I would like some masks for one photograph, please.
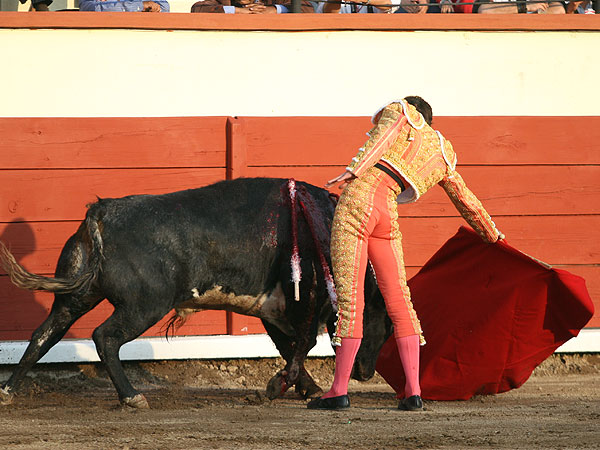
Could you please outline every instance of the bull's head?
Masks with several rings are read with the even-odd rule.
[[[374,376],[376,363],[380,351],[384,343],[392,333],[392,322],[387,314],[383,297],[377,286],[374,278],[371,272],[367,271],[365,283],[365,304],[363,320],[363,339],[355,360],[352,375],[353,378],[359,381],[365,381],[370,379]]]

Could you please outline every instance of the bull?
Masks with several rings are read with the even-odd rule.
[[[135,408],[148,408],[148,401],[128,380],[119,358],[119,347],[139,336],[173,310],[166,333],[183,323],[189,314],[204,309],[223,310],[259,317],[286,364],[267,384],[267,397],[274,399],[293,386],[305,399],[323,392],[303,366],[307,354],[316,343],[317,334],[325,325],[330,332],[334,329],[335,314],[329,277],[329,233],[335,207],[327,191],[305,183],[295,184],[296,199],[286,180],[258,178],[225,181],[201,188],[160,195],[140,195],[100,199],[89,206],[86,216],[73,236],[68,239],[60,255],[54,278],[30,273],[18,264],[5,245],[0,242],[0,261],[14,284],[20,288],[53,292],[55,296],[49,316],[33,333],[27,349],[10,377],[0,390],[0,403],[10,404],[22,378],[65,334],[73,323],[105,299],[115,307],[112,315],[91,334],[98,354],[114,385],[121,404]],[[372,275],[368,273],[366,282],[365,338],[357,356],[353,377],[363,381],[373,376],[377,354],[391,330],[391,323],[385,312],[385,306]]]

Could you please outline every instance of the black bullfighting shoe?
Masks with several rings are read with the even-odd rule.
[[[418,411],[423,410],[423,405],[421,397],[418,395],[414,395],[407,398],[401,399],[398,405],[398,409],[408,411]]]
[[[350,407],[350,403],[348,395],[342,395],[340,396],[332,397],[324,399],[320,397],[312,400],[307,404],[307,409],[333,410],[337,410],[346,409]]]

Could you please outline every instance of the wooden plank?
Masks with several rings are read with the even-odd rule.
[[[247,148],[248,166],[283,165],[339,165],[346,164],[356,153],[358,149],[366,140],[366,133],[372,126],[368,117],[245,117],[237,119],[243,122]]]
[[[225,168],[141,169],[126,169],[104,170],[99,169],[79,170],[3,170],[0,185],[0,222],[22,221],[75,220],[83,219],[85,212],[85,205],[96,200],[96,196],[103,197],[118,197],[135,194],[157,194],[204,186],[225,178]]]
[[[0,145],[0,166],[6,168],[191,167],[220,167],[224,165],[226,142],[226,117],[169,117],[163,118],[0,118],[0,131],[4,137]],[[434,124],[455,144],[461,164],[592,164],[600,163],[600,157],[594,150],[594,144],[600,137],[600,117],[485,117],[438,117]],[[365,141],[365,133],[371,126],[369,117],[244,117],[237,121],[244,124],[251,165],[277,164],[282,165],[297,164],[344,165]]]
[[[600,164],[600,156],[596,144],[600,138],[600,116],[583,116],[573,117],[567,116],[549,117],[539,116],[529,117],[509,116],[505,117],[483,116],[481,117],[444,117],[434,118],[434,128],[439,129],[452,143],[458,154],[458,164]]]
[[[120,168],[135,167],[142,168],[191,167],[224,167],[226,146],[226,117],[185,117],[133,118],[0,118],[0,167],[4,169],[53,168]]]
[[[573,164],[600,164],[600,156],[594,144],[600,140],[600,117],[503,117],[482,116],[478,117],[435,117],[433,125],[452,141],[461,165]],[[249,166],[286,165],[346,165],[366,140],[366,133],[372,126],[368,117],[242,117],[247,141],[248,161]]]
[[[600,213],[600,166],[463,166],[458,168],[466,183],[482,202],[491,215],[527,215],[596,214]],[[247,169],[248,176],[258,176],[292,178],[312,183],[321,186],[329,179],[342,172],[345,167],[251,167]],[[458,213],[441,187],[434,187],[416,203],[399,206],[399,213],[404,216],[417,216],[429,217],[458,216]],[[331,192],[338,193],[342,192],[337,188],[332,188]]]

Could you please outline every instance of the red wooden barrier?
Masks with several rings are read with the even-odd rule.
[[[0,119],[0,238],[10,246],[19,261],[32,271],[52,275],[61,248],[85,214],[85,206],[97,196],[113,197],[139,193],[160,193],[205,185],[219,180],[244,176],[292,177],[319,185],[340,172],[364,140],[371,123],[367,117],[241,117],[188,117],[180,118],[116,118]],[[459,157],[459,172],[486,206],[512,245],[545,261],[584,277],[598,311],[589,326],[600,326],[600,242],[597,231],[600,227],[600,156],[594,146],[600,138],[600,117],[439,117],[434,124],[452,141]],[[434,188],[416,204],[399,207],[409,277],[464,223],[441,188]],[[24,292],[13,288],[5,276],[0,276],[0,339],[26,339],[46,315],[53,299],[49,294]],[[240,334],[265,332],[258,319],[219,311],[197,313],[178,334]],[[106,302],[76,323],[67,337],[89,337],[93,329],[111,313],[111,306]],[[583,119],[587,124],[572,136],[566,132]],[[145,335],[160,335],[163,322],[149,330]]]

